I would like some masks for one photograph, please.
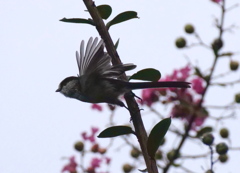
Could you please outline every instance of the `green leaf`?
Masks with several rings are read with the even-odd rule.
[[[106,24],[106,26],[108,29],[113,25],[129,20],[134,18],[138,18],[137,13],[138,12],[132,11],[126,11],[124,12],[119,14],[113,19]]]
[[[137,169],[141,172],[147,172],[147,168],[143,169]]]
[[[204,127],[197,132],[196,137],[200,137],[204,135],[205,133],[209,133],[213,131],[213,128],[209,126],[205,126],[207,127]]]
[[[152,68],[149,68],[141,70],[134,74],[129,78],[129,80],[132,79],[144,80],[149,81],[158,81],[161,77],[161,73],[157,70]]]
[[[116,50],[118,47],[120,39],[118,39],[114,46]]]
[[[107,5],[100,5],[96,7],[99,13],[102,18],[102,19],[106,19],[111,15],[112,11],[112,10],[111,6]]]
[[[132,129],[130,128],[132,127],[124,126],[112,126],[114,127],[110,127],[102,131],[98,136],[100,138],[116,137],[117,136],[129,134],[134,133]]]
[[[195,74],[200,77],[203,78],[203,76],[199,68],[197,67],[195,67]]]
[[[165,135],[168,130],[171,123],[171,118],[167,118],[165,119],[164,119],[154,126],[149,135],[147,142],[147,147],[148,153],[151,158],[154,158],[155,154],[159,147]]]
[[[89,24],[95,26],[95,25],[92,19],[88,19],[78,18],[72,18],[66,19],[68,18],[62,18],[64,19],[60,19],[60,21],[65,22],[72,23],[76,23]]]

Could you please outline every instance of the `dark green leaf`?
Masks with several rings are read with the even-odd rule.
[[[66,19],[68,18],[62,18],[64,19],[60,19],[60,21],[65,22],[72,23],[76,23],[89,24],[95,26],[95,25],[92,19],[88,19],[78,18],[72,18]]]
[[[197,132],[196,137],[200,137],[207,133],[209,133],[213,131],[212,127],[208,126],[204,127]]]
[[[147,172],[147,168],[143,169],[137,169],[141,172]]]
[[[114,137],[118,136],[123,135],[134,133],[132,129],[130,128],[132,127],[124,126],[112,126],[114,127],[110,127],[102,131],[98,136],[100,138]]]
[[[154,126],[149,135],[147,142],[147,147],[148,153],[151,158],[154,158],[155,154],[161,143],[165,135],[168,130],[171,123],[171,118],[167,118],[165,119],[164,119]]]
[[[144,80],[149,81],[158,81],[161,77],[161,73],[157,70],[152,68],[149,68],[141,70],[134,74],[129,78],[129,80],[132,79]]]
[[[112,25],[116,24],[129,20],[134,18],[138,18],[137,13],[138,12],[132,11],[128,11],[121,13],[116,16],[115,18],[108,22],[106,26],[107,26],[108,30]]]
[[[112,11],[112,10],[111,6],[107,5],[100,5],[96,7],[99,13],[102,18],[102,19],[106,19],[111,15]]]
[[[200,77],[203,78],[203,76],[199,68],[197,67],[195,67],[195,74]]]

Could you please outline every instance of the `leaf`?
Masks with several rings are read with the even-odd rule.
[[[111,15],[112,11],[112,10],[111,6],[107,5],[100,5],[96,7],[99,13],[102,18],[102,19],[106,19]]]
[[[141,172],[147,172],[147,168],[143,169],[137,169]]]
[[[120,39],[118,39],[114,46],[116,50],[118,47]]]
[[[203,76],[199,68],[197,67],[195,67],[195,74],[200,77],[203,78]]]
[[[129,80],[132,79],[144,80],[149,81],[158,81],[161,77],[161,73],[157,70],[152,68],[149,68],[141,70],[134,74],[129,78]]]
[[[167,118],[165,119],[164,119],[154,126],[149,135],[147,142],[147,149],[148,153],[151,158],[154,158],[155,154],[161,143],[165,135],[168,130],[171,123],[171,118]]]
[[[78,18],[72,18],[66,19],[68,18],[62,18],[64,19],[60,19],[60,21],[65,22],[72,23],[76,23],[89,24],[95,26],[95,25],[92,19],[88,19]]]
[[[113,25],[129,20],[134,18],[138,18],[137,13],[138,12],[132,11],[126,11],[124,12],[119,14],[113,19],[106,24],[106,26],[108,29]]]
[[[100,138],[114,137],[122,135],[131,134],[131,133],[134,134],[133,129],[132,131],[131,127],[125,126],[112,126],[114,127],[110,127],[102,131],[98,136]]]
[[[213,128],[209,126],[205,126],[207,127],[204,127],[197,132],[196,137],[200,137],[204,135],[205,133],[209,133],[213,131]]]

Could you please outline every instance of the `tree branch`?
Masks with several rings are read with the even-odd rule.
[[[148,172],[151,173],[158,173],[156,162],[155,160],[151,159],[150,158],[147,151],[147,134],[143,123],[138,105],[132,95],[132,94],[128,93],[124,95],[131,115],[131,119],[135,128],[136,135],[137,137],[144,157]],[[104,41],[108,54],[111,56],[113,65],[122,64],[122,63],[116,50],[114,46],[113,42],[107,29],[101,17],[100,16],[94,3],[92,0],[83,0],[83,1],[87,8],[93,20],[97,30]],[[123,80],[127,80],[126,74],[125,74],[120,78]]]

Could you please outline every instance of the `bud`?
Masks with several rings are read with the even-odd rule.
[[[193,25],[189,24],[185,25],[185,29],[184,27],[186,33],[190,34],[194,33],[194,29]]]
[[[239,62],[237,61],[232,61],[234,60],[230,61],[230,68],[232,71],[236,71],[237,70],[239,66]]]
[[[240,103],[240,93],[239,93],[235,95],[235,101],[236,103]]]
[[[95,173],[95,168],[94,167],[91,167],[87,168],[87,173]]]
[[[213,43],[212,42],[212,47],[216,53],[217,52],[223,47],[223,41],[220,39],[215,39]]]
[[[171,151],[167,153],[167,157],[169,161],[172,161],[173,160],[176,153],[176,150],[171,150]],[[179,158],[180,156],[180,152],[179,154],[178,152],[177,157],[174,158]]]
[[[215,173],[211,170],[207,170],[206,173]]]
[[[222,128],[220,131],[220,136],[223,138],[228,138],[229,134],[229,132],[227,128]]]
[[[74,146],[75,149],[80,152],[83,150],[84,146],[83,142],[79,141],[80,142],[76,142]]]
[[[131,150],[131,156],[134,158],[138,158],[141,153],[138,149],[134,148]]]
[[[155,159],[157,160],[161,160],[162,158],[162,151],[158,150],[155,155]]]
[[[99,148],[99,145],[98,144],[94,144],[93,146],[92,144],[91,151],[95,153],[98,152]]]
[[[184,48],[186,46],[186,42],[185,38],[181,37],[177,39],[175,43],[178,49],[179,48]]]
[[[128,173],[132,171],[131,170],[134,168],[129,164],[124,164],[122,168],[124,172],[124,173]]]
[[[228,150],[228,148],[227,144],[223,142],[224,143],[221,143],[217,144],[216,149],[217,153],[221,155],[226,154]]]
[[[106,149],[104,148],[98,148],[98,152],[101,154],[105,154],[106,153]]]
[[[214,136],[212,134],[208,133],[204,135],[202,139],[202,141],[204,144],[209,146],[213,144],[214,138]]]
[[[219,161],[223,163],[227,162],[228,158],[229,157],[225,154],[221,155],[220,154],[218,158],[219,160]]]

